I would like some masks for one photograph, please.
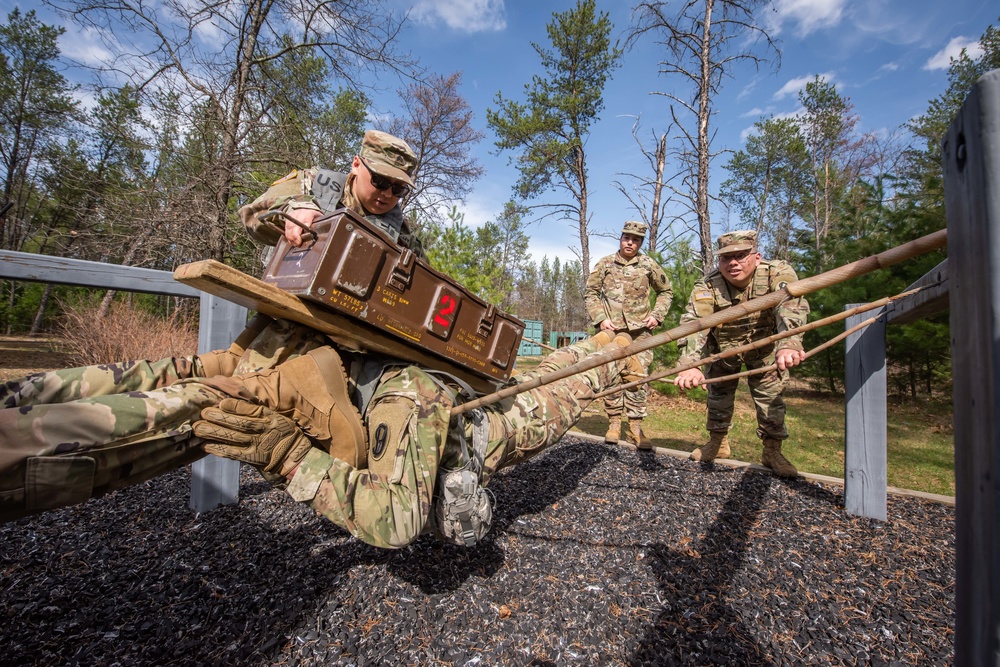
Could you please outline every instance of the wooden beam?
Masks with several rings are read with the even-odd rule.
[[[920,292],[897,301],[890,305],[887,310],[887,322],[891,324],[906,324],[947,311],[950,303],[950,298],[948,278],[948,260],[946,259],[928,272],[905,290],[921,288]]]
[[[165,271],[44,255],[4,250],[0,250],[0,277],[17,280],[85,286],[101,289],[111,289],[198,298],[202,295],[198,290],[175,281],[171,272]]]
[[[1000,431],[997,416],[1000,412],[1000,395],[996,389],[1000,373],[1000,212],[1000,188],[996,179],[1000,171],[1000,70],[993,70],[976,81],[943,141],[943,163],[948,232],[953,380],[956,504],[956,576],[955,665],[959,667],[997,665],[1000,642]]]
[[[174,273],[174,278],[183,283],[273,317],[294,321],[324,333],[340,346],[350,350],[375,352],[450,373],[468,382],[475,389],[489,393],[496,390],[497,384],[441,357],[413,346],[360,320],[343,315],[298,297],[214,260],[205,260],[180,266]]]

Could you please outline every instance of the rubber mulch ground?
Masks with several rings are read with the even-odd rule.
[[[763,665],[948,665],[954,658],[954,508],[915,498],[890,497],[886,523],[845,515],[841,488],[803,480],[783,481],[759,471],[710,466],[569,437],[548,452],[495,478],[496,522],[488,541],[472,550],[441,544],[426,536],[404,550],[386,551],[366,546],[270,487],[244,467],[241,503],[196,516],[187,509],[190,475],[187,469],[87,504],[0,526],[0,660],[5,665]]]

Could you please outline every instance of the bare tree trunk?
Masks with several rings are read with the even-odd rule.
[[[579,206],[579,231],[581,247],[582,276],[589,275],[590,269],[589,236],[589,225],[587,204],[588,198],[587,178],[584,152],[582,146],[576,149],[576,167],[580,193],[578,200]]]
[[[50,299],[53,286],[51,283],[47,283],[45,288],[35,315],[31,328],[29,332],[29,336],[33,337],[37,335],[41,329],[46,309]]]

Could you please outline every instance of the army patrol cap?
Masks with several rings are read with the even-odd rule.
[[[717,239],[717,246],[716,255],[720,256],[747,250],[752,250],[756,247],[757,241],[757,232],[753,230],[740,230],[722,235]]]
[[[635,221],[625,221],[622,231],[622,234],[628,234],[645,238],[648,226],[641,222]]]
[[[413,187],[413,182],[411,176],[417,164],[416,156],[410,147],[405,141],[387,133],[375,130],[369,130],[364,135],[359,155],[373,172],[386,177]]]

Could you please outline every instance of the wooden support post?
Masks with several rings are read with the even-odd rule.
[[[881,308],[876,322],[849,336],[846,341],[845,374],[846,403],[845,416],[845,508],[848,514],[872,518],[885,521],[887,511],[887,441],[886,326],[885,309]],[[845,325],[849,329],[872,317],[876,313],[864,313],[848,317]],[[861,304],[848,304],[845,308],[851,308]]]
[[[943,141],[943,161],[948,233],[953,382],[956,495],[956,588],[955,661],[956,667],[1000,665],[1000,433],[998,429],[1000,362],[1000,170],[1000,70],[994,70],[981,77],[973,87]]]
[[[192,487],[189,507],[196,512],[204,512],[226,504],[234,504],[238,501],[240,462],[210,455],[192,464]],[[231,343],[245,328],[247,317],[247,308],[203,292],[200,304],[199,352],[228,348]]]

